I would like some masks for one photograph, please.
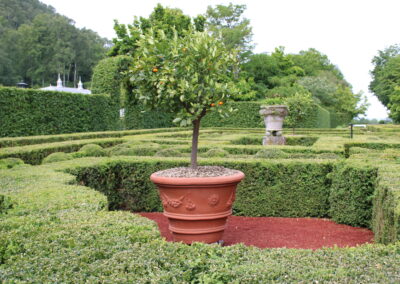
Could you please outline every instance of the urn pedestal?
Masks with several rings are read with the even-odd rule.
[[[283,123],[285,116],[287,116],[288,112],[287,106],[283,105],[271,105],[269,106],[262,106],[260,111],[260,115],[264,116],[264,120],[266,128],[266,132],[263,138],[263,145],[286,145],[286,138],[282,135]]]
[[[164,210],[164,215],[169,219],[169,229],[173,235],[174,241],[189,244],[193,242],[214,243],[222,240],[223,234],[228,216],[232,215],[232,205],[235,199],[237,184],[244,178],[244,174],[238,170],[238,173],[230,176],[185,178],[157,176],[155,173],[151,175],[151,180],[158,187]]]

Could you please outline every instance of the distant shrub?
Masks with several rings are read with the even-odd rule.
[[[254,156],[256,158],[274,159],[275,158],[283,158],[287,156],[287,154],[281,150],[273,148],[269,149],[264,149],[257,152]]]
[[[45,158],[43,159],[42,164],[46,164],[56,162],[64,161],[72,159],[73,157],[69,154],[62,152],[56,152],[49,155]]]
[[[156,153],[159,148],[159,145],[154,143],[150,143],[143,147],[139,145],[131,144],[120,144],[113,147],[107,150],[108,155],[111,156],[152,156]]]
[[[340,156],[334,153],[322,153],[320,154],[319,155],[318,153],[317,158],[322,159],[336,159],[340,158]]]
[[[136,149],[130,148],[127,146],[123,146],[125,147],[114,147],[107,151],[108,155],[113,156],[132,156],[137,155],[137,154],[135,150]]]
[[[400,160],[400,151],[395,149],[385,149],[383,154],[382,157],[382,158],[389,159]]]
[[[8,210],[12,208],[13,206],[13,204],[10,197],[2,194],[0,194],[0,215],[4,214]]]
[[[0,169],[9,169],[14,167],[18,165],[24,164],[24,161],[18,158],[7,158],[5,159],[0,159]]]
[[[75,158],[76,157],[81,157],[92,156],[97,157],[106,156],[106,152],[105,151],[100,145],[94,144],[89,144],[85,145],[77,152],[73,154]]]
[[[171,148],[166,148],[168,149],[163,149],[156,152],[155,155],[155,156],[160,157],[181,157],[184,155],[181,152],[175,149]]]
[[[206,152],[201,155],[203,157],[210,157],[208,158],[217,157],[225,157],[229,156],[229,154],[226,150],[219,148],[211,148]]]

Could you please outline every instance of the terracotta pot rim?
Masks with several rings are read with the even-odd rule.
[[[172,177],[156,176],[157,172],[152,174],[150,177],[151,181],[156,184],[175,185],[208,185],[226,183],[231,183],[240,182],[245,176],[243,172],[239,171],[232,175],[227,176],[205,177]]]

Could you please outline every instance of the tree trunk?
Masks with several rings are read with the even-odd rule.
[[[200,122],[201,118],[199,118],[193,121],[192,147],[191,156],[191,168],[196,169],[198,165],[197,162],[198,144],[199,132],[200,126]]]

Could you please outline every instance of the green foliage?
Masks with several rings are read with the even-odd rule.
[[[105,147],[109,147],[123,142],[123,139],[113,138],[107,138],[103,139],[93,139],[73,141],[68,141],[55,143],[51,143],[39,145],[32,145],[17,147],[0,149],[0,159],[5,158],[12,157],[19,158],[25,162],[31,164],[36,165],[41,164],[42,160],[46,157],[52,153],[59,152],[64,152],[68,153],[78,151],[83,145],[88,144],[96,144],[101,145]],[[84,153],[79,153],[78,156]]]
[[[135,63],[132,69],[131,83],[135,86],[134,93],[137,99],[145,105],[151,108],[159,108],[176,114],[175,122],[179,123],[183,126],[191,125],[193,121],[201,119],[207,112],[212,110],[211,104],[216,104],[228,100],[230,92],[229,82],[235,62],[235,56],[226,52],[222,43],[203,32],[188,33],[185,37],[169,39],[159,30],[161,40],[156,40],[155,33],[151,32],[143,37],[138,43],[140,47],[136,52]]]
[[[353,118],[361,114],[364,114],[368,105],[364,96],[360,93],[354,94],[349,86],[344,80],[340,80],[331,73],[324,72],[317,76],[301,78],[298,83],[306,88],[313,96],[313,98],[323,106],[329,109],[331,113],[335,113],[331,120],[332,127],[336,127],[338,125],[348,124]]]
[[[309,121],[310,116],[315,108],[314,102],[309,94],[303,94],[297,93],[293,96],[285,98],[284,103],[288,107],[289,115],[285,120],[285,125],[293,128],[297,125],[303,125]]]
[[[230,102],[229,106],[236,110],[227,117],[221,117],[215,112],[211,112],[203,119],[202,124],[205,127],[224,127],[247,128],[261,128],[265,127],[263,120],[259,113],[261,105],[281,103],[283,100],[279,98],[278,99],[274,98],[257,102]],[[311,105],[307,105],[305,109],[299,111],[305,116],[294,118],[295,112],[291,113],[286,117],[284,122],[289,121],[291,122],[290,126],[297,128],[330,128],[329,112],[311,101]],[[297,102],[297,96],[293,99],[287,98],[289,103],[295,107]],[[300,96],[299,101],[303,102]],[[305,100],[307,104],[310,100]]]
[[[72,159],[73,157],[69,154],[62,152],[56,152],[49,155],[45,158],[43,159],[42,164],[44,164],[56,162],[64,161]]]
[[[242,170],[247,177],[239,187],[234,210],[236,214],[259,216],[329,216],[329,211],[339,217],[346,209],[354,218],[357,211],[360,215],[359,220],[366,220],[362,199],[371,195],[367,194],[373,183],[372,224],[375,235],[375,243],[351,248],[326,248],[317,250],[261,249],[239,245],[225,247],[201,244],[187,245],[165,242],[160,236],[155,223],[130,212],[107,211],[108,206],[113,209],[132,209],[140,211],[160,211],[161,205],[155,187],[147,177],[155,171],[187,164],[183,158],[125,157],[84,158],[39,166],[24,165],[0,171],[0,283],[28,281],[37,283],[58,282],[126,282],[139,283],[146,281],[158,283],[171,282],[216,283],[323,282],[342,283],[393,283],[398,279],[400,233],[400,195],[398,189],[400,165],[396,160],[399,147],[394,126],[383,125],[373,136],[366,132],[359,136],[360,142],[345,146],[351,151],[354,147],[362,147],[367,151],[355,153],[342,163],[336,161],[300,160],[258,160],[230,158],[204,159],[203,164],[216,164]],[[292,155],[297,148],[304,152],[321,150],[324,142],[327,148],[340,153],[348,139],[333,136],[342,135],[348,130],[334,129],[309,130],[309,134],[324,134],[312,147],[282,146],[287,155]],[[227,151],[231,148],[243,154],[260,147],[248,145],[244,147],[220,144],[233,138],[234,134],[263,134],[261,129],[220,129],[202,131],[207,139],[207,147],[217,145]],[[168,130],[163,133],[147,131],[115,132],[126,137],[125,146],[137,149],[156,148],[152,142],[148,148],[146,141],[162,141]],[[170,133],[180,135],[169,139],[184,140],[187,130],[180,133]],[[48,147],[48,144],[24,147]],[[395,243],[383,246],[376,242]],[[387,150],[373,151],[365,147]],[[72,143],[88,143],[80,141],[66,141]],[[371,143],[373,137],[380,142]],[[355,212],[350,209],[357,203]],[[136,137],[131,134],[147,134]],[[336,197],[339,192],[344,198]],[[339,208],[335,213],[332,206]]]
[[[300,136],[298,137],[289,136],[284,138],[286,138],[286,145],[291,145],[291,146],[295,145],[308,146],[312,146],[318,139],[318,137],[305,136],[303,137]],[[251,136],[245,136],[229,141],[233,144],[240,145],[261,145],[262,143],[262,137],[260,136],[255,137]]]
[[[19,165],[23,165],[24,163],[24,161],[18,158],[7,158],[3,159],[0,159],[0,169],[10,169],[14,167]]]
[[[268,159],[278,159],[286,157],[286,153],[279,149],[273,148],[267,149],[269,148],[258,151],[254,156],[255,158]]]
[[[73,154],[76,157],[89,157],[89,156],[93,157],[97,157],[106,156],[106,152],[104,150],[100,145],[96,144],[87,144],[83,146],[82,146],[78,152]]]
[[[253,78],[250,78],[246,80],[245,78],[242,78],[235,82],[235,86],[237,89],[237,93],[235,93],[231,94],[232,99],[235,101],[253,101],[258,98],[260,98],[260,96],[258,96],[257,91],[253,89],[256,88]]]
[[[301,51],[297,54],[291,54],[291,58],[294,62],[296,66],[298,66],[304,70],[306,76],[317,76],[321,74],[321,72],[328,71],[335,75],[336,79],[342,80],[344,79],[342,74],[338,68],[333,64],[330,61],[326,55],[320,52],[313,48],[309,48],[311,49]]]
[[[129,86],[128,77],[126,73],[133,62],[132,57],[120,55],[122,56],[117,56],[103,59],[97,64],[93,70],[92,85],[92,90],[91,88],[93,94],[109,94],[112,98],[118,108],[123,108],[125,105],[125,98],[126,92],[131,91]]]
[[[240,170],[244,172],[248,178],[239,186],[234,210],[236,214],[248,216],[284,216],[288,217],[311,216],[325,216],[329,207],[327,200],[329,193],[329,181],[325,177],[332,167],[327,164],[314,164],[292,163],[285,164],[267,163],[230,163],[219,160],[218,164],[223,166]],[[162,207],[155,186],[147,179],[150,174],[160,169],[182,166],[182,161],[165,161],[161,164],[148,159],[148,162],[132,162],[104,164],[100,167],[81,169],[77,172],[78,180],[89,186],[97,189],[106,194],[110,203],[110,208],[116,209],[121,207],[135,211],[159,211]],[[299,204],[300,195],[303,201]],[[285,197],[285,202],[279,200]],[[126,200],[130,200],[128,205]]]
[[[231,50],[233,49],[238,50],[241,58],[243,60],[249,56],[253,47],[251,43],[252,39],[252,29],[250,25],[250,21],[242,16],[246,8],[246,5],[235,5],[230,2],[227,6],[221,5],[217,5],[214,7],[208,6],[206,14],[206,29],[216,37],[221,36],[226,47]]]
[[[203,157],[213,158],[217,158],[228,157],[229,156],[229,152],[221,148],[211,148],[206,152],[201,155]]]
[[[331,119],[330,112],[319,105],[317,105],[315,122],[316,122],[313,127],[320,128],[330,128],[332,127],[331,123]]]
[[[142,105],[138,104],[137,100],[132,98],[128,101],[126,105],[125,116],[125,125],[127,129],[144,129],[172,127],[176,125],[172,122],[175,116],[167,111],[153,110],[149,110]]]
[[[243,69],[247,74],[250,77],[254,78],[255,83],[264,86],[268,89],[272,89],[279,86],[291,86],[297,80],[298,76],[302,76],[304,72],[302,69],[295,65],[291,58],[291,56],[284,53],[284,48],[282,47],[276,49],[271,55],[265,54],[255,54],[251,56],[247,62],[242,65]]]
[[[400,84],[397,86],[396,86],[391,94],[390,99],[390,104],[389,102],[388,107],[390,110],[390,117],[396,122],[400,122]]]
[[[186,31],[193,29],[197,31],[204,31],[204,26],[205,18],[200,15],[196,17],[192,20],[189,16],[183,14],[183,12],[179,9],[175,9],[164,7],[160,4],[158,4],[148,18],[135,18],[132,24],[127,26],[123,24],[119,24],[116,20],[114,26],[117,37],[113,39],[113,44],[114,44],[109,53],[110,56],[123,55],[128,55],[133,56],[139,46],[138,43],[140,36],[146,34],[150,29],[157,30],[163,30],[165,34],[168,38],[173,38],[175,31],[179,36],[183,36]]]
[[[93,132],[65,134],[57,135],[43,135],[39,136],[19,137],[14,137],[0,138],[0,148],[6,147],[10,147],[30,145],[47,143],[67,141],[87,139],[102,138],[109,138],[113,137],[116,138],[128,135],[135,135],[155,133],[162,132],[172,132],[179,131],[182,129],[176,128],[171,129],[163,129],[139,130],[115,131]]]
[[[378,51],[378,55],[374,57],[372,61],[374,68],[371,72],[372,78],[369,88],[377,97],[381,101],[384,106],[388,106],[390,102],[390,98],[393,92],[395,87],[400,85],[400,45],[392,45],[382,51]]]
[[[336,102],[334,101],[333,94],[337,91],[337,84],[325,76],[314,76],[312,77],[304,77],[299,80],[298,83],[309,91],[318,102],[325,106],[333,106]]]
[[[298,54],[285,54],[283,46],[277,49],[271,54],[258,54],[252,55],[248,61],[243,64],[244,75],[254,79],[255,84],[251,86],[258,96],[264,96],[268,99],[273,98],[289,98],[299,94],[305,95],[309,92],[317,104],[334,112],[339,114],[344,123],[349,123],[353,117],[365,113],[367,107],[366,98],[360,93],[353,93],[350,86],[343,78],[343,76],[337,68],[329,62],[328,58],[314,49],[310,49],[306,51],[302,51]]]
[[[155,155],[159,148],[159,144],[152,144],[148,143],[147,142],[146,147],[135,147],[135,145],[123,144],[119,144],[106,150],[109,156],[151,156]]]
[[[283,103],[283,99],[291,97],[297,95],[295,94],[299,94],[306,95],[311,93],[305,88],[301,85],[297,84],[293,84],[292,86],[278,86],[268,90],[265,95],[266,99],[266,100],[281,99],[280,101],[275,103],[270,103],[273,104],[278,104]]]
[[[168,148],[166,149],[162,149],[156,152],[155,155],[155,156],[160,157],[179,157],[183,156],[181,152],[179,150],[172,148]]]
[[[259,114],[260,108],[262,104],[258,102],[230,102],[229,106],[236,110],[227,117],[222,117],[216,112],[212,112],[207,115],[202,121],[202,127],[234,127],[241,128],[239,127],[248,128],[261,128],[264,126],[264,122]]]
[[[5,88],[0,88],[0,137],[7,136],[21,136],[51,134],[92,131],[101,131],[115,129],[118,118],[118,114],[115,110],[115,106],[110,99],[110,97],[105,95],[91,95],[75,94],[62,92],[44,91],[29,89]]]
[[[7,213],[8,210],[13,208],[13,203],[10,197],[6,196],[7,195],[0,194],[0,216],[6,213]],[[1,254],[0,256],[0,264],[1,262]],[[0,249],[1,251],[1,247]]]
[[[347,113],[337,112],[333,109],[331,109],[329,110],[330,116],[330,124],[332,128],[339,127],[346,127],[351,120],[352,120],[352,116]]]
[[[92,69],[97,62],[105,55],[106,50],[105,45],[108,41],[91,30],[76,28],[72,20],[56,13],[53,8],[45,5],[36,0],[25,1],[21,0],[11,0],[0,3],[0,31],[2,38],[0,45],[0,84],[14,86],[18,81],[23,80],[31,86],[39,86],[48,85],[56,80],[57,73],[61,73],[66,85],[77,84],[78,80],[77,76],[81,76],[83,81],[90,81]]]
[[[374,190],[376,186],[377,170],[376,168],[368,169],[361,169],[347,166],[349,165],[337,164],[336,169],[331,176],[332,182],[331,193],[329,199],[331,205],[330,214],[334,221],[354,226],[371,227],[372,205]]]

